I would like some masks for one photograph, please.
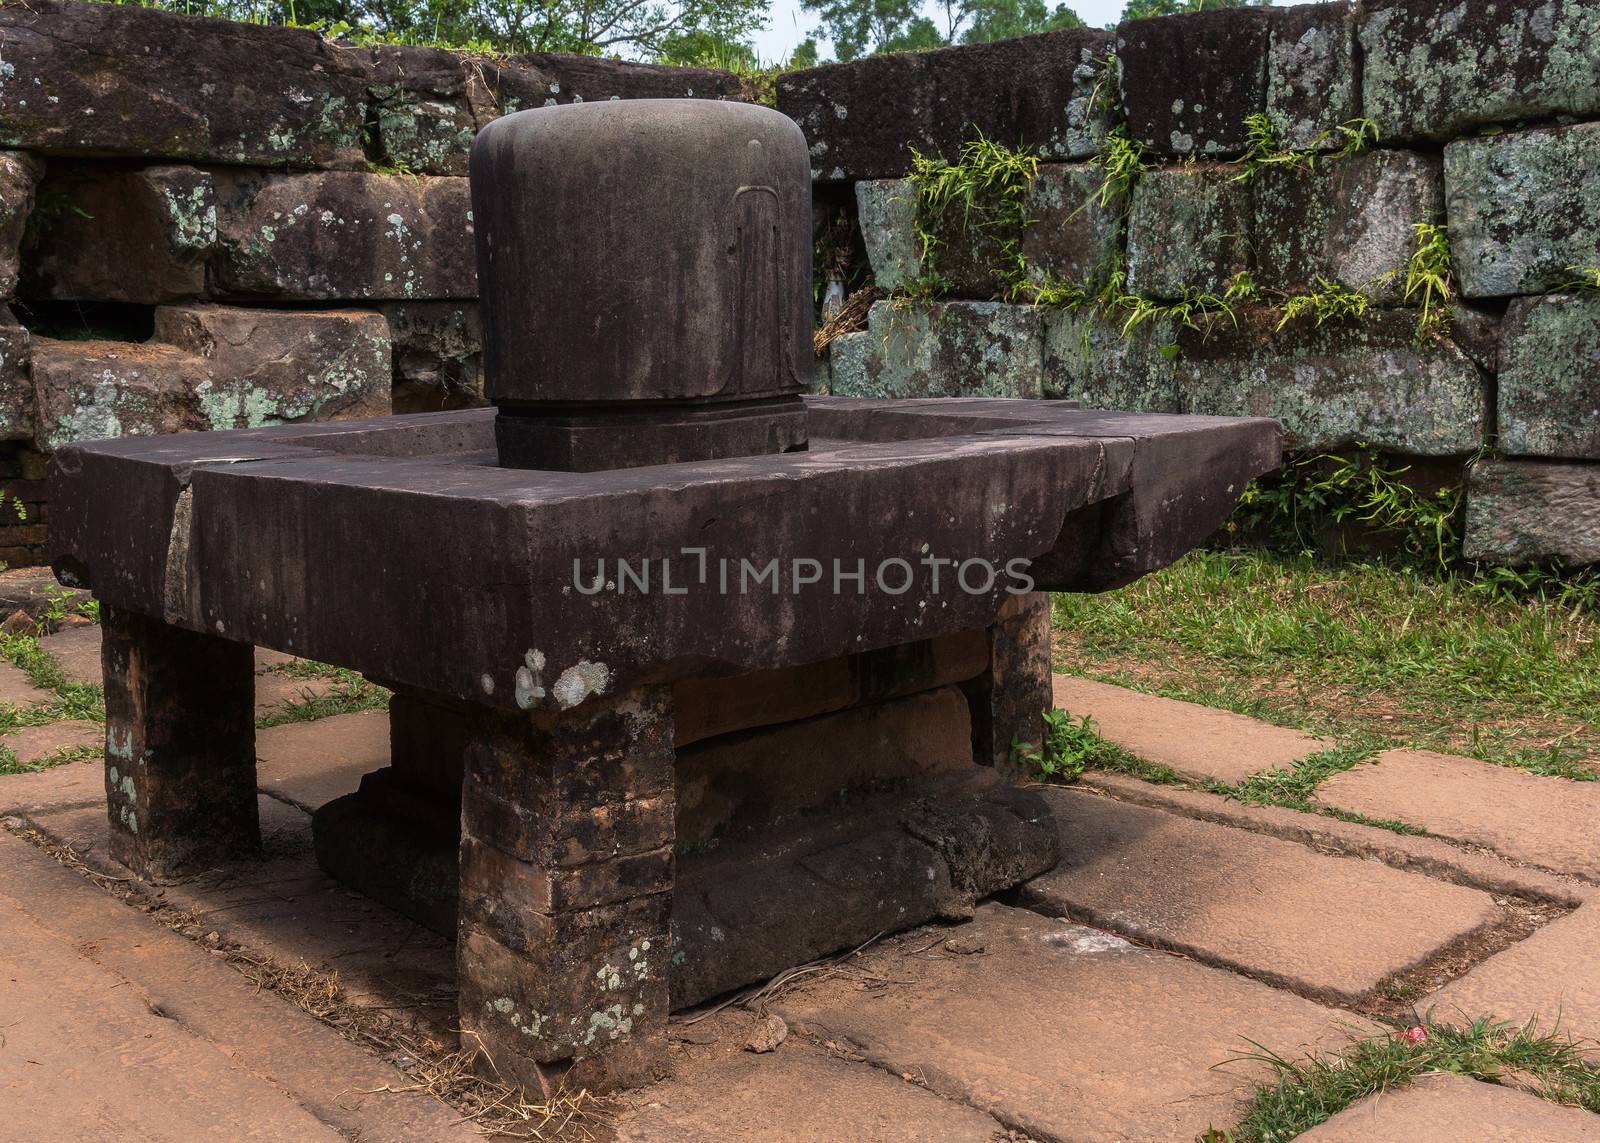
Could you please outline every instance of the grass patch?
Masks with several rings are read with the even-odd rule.
[[[1541,1032],[1535,1022],[1517,1025],[1480,1018],[1463,1027],[1437,1023],[1429,1016],[1413,1029],[1357,1040],[1343,1052],[1290,1061],[1264,1048],[1238,1059],[1266,1063],[1276,1074],[1275,1082],[1259,1087],[1233,1131],[1211,1131],[1201,1138],[1208,1143],[1281,1143],[1311,1129],[1364,1098],[1405,1087],[1425,1075],[1445,1073],[1491,1083],[1509,1083],[1557,1103],[1600,1112],[1600,1069],[1585,1061],[1577,1044],[1554,1032]]]
[[[1194,552],[1175,565],[1119,591],[1097,596],[1061,595],[1054,600],[1058,666],[1077,674],[1220,708],[1326,735],[1367,753],[1392,746],[1434,749],[1582,781],[1598,777],[1588,761],[1600,757],[1600,618],[1540,599],[1518,600],[1490,596],[1463,580],[1363,562],[1328,566],[1308,556],[1282,557],[1256,551]],[[1278,780],[1287,798],[1304,792],[1315,768]]]
[[[34,687],[55,693],[55,702],[27,707],[0,706],[0,735],[25,727],[42,725],[65,719],[80,719],[104,723],[105,718],[103,692],[99,686],[73,682],[67,679],[59,663],[40,647],[37,636],[25,634],[0,634],[0,657],[22,670]]]
[[[1066,710],[1052,709],[1044,712],[1045,733],[1042,747],[1015,740],[1012,745],[1013,756],[1032,771],[1036,780],[1064,784],[1074,782],[1091,768],[1128,774],[1161,784],[1182,784],[1182,777],[1167,767],[1143,759],[1099,735],[1092,719],[1086,715],[1075,721]]]
[[[319,694],[305,691],[301,698],[280,704],[258,716],[256,723],[258,730],[291,723],[313,721],[332,716],[386,708],[391,693],[352,670],[300,660],[275,668],[280,672],[301,678],[333,681],[334,686],[331,691]]]

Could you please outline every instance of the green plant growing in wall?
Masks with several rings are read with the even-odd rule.
[[[1124,204],[1124,215],[1129,208],[1132,190],[1142,175],[1152,165],[1147,161],[1142,145],[1128,134],[1126,126],[1120,124],[1108,131],[1103,141],[1101,149],[1089,162],[1102,170],[1101,182],[1079,211],[1086,210],[1091,203],[1108,210],[1120,199]]]
[[[1380,278],[1381,283],[1404,277],[1403,303],[1407,305],[1418,305],[1420,309],[1417,331],[1418,344],[1448,332],[1450,325],[1450,303],[1454,295],[1454,284],[1451,249],[1447,226],[1440,224],[1420,223],[1415,226],[1415,246],[1404,270],[1391,271]]]
[[[1286,148],[1282,145],[1276,126],[1267,115],[1259,113],[1245,117],[1247,146],[1239,161],[1243,164],[1243,169],[1233,181],[1250,181],[1263,170],[1274,167],[1309,171],[1321,159],[1334,160],[1351,157],[1367,150],[1379,140],[1379,131],[1372,119],[1360,118],[1347,121],[1321,133],[1310,147],[1297,149]],[[1324,144],[1337,140],[1341,144],[1335,149],[1325,149]]]
[[[944,285],[936,263],[943,230],[954,225],[967,235],[983,236],[993,243],[1002,264],[999,273],[1013,295],[1027,279],[1020,241],[1022,232],[1031,222],[1026,206],[1029,188],[1038,171],[1039,157],[1030,146],[1013,149],[987,139],[981,132],[963,145],[955,163],[940,156],[926,156],[912,148],[912,169],[909,177],[915,190],[914,224],[922,261],[922,276],[907,288],[913,296],[936,292]]]
[[[1558,286],[1554,292],[1561,292],[1575,290],[1600,290],[1600,267],[1572,265],[1565,268],[1574,277]]]
[[[1281,330],[1292,322],[1307,316],[1315,317],[1315,325],[1319,327],[1329,321],[1359,319],[1367,313],[1370,307],[1370,300],[1365,293],[1347,288],[1341,284],[1320,276],[1315,279],[1313,291],[1307,294],[1290,296],[1281,304],[1281,317],[1275,329]]]

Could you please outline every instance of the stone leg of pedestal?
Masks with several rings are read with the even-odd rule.
[[[980,764],[1012,769],[1017,767],[1013,746],[1019,742],[1040,746],[1043,734],[1043,715],[1052,706],[1051,629],[1050,596],[1041,592],[1011,597],[996,623],[989,628],[989,669],[964,685],[972,711],[975,760]]]
[[[670,689],[651,687],[588,702],[566,713],[513,716],[481,709],[469,712],[460,853],[460,913],[457,950],[463,1044],[480,1046],[496,1074],[537,1093],[571,1062],[568,1084],[600,1089],[646,1083],[665,1069],[674,835],[674,757]]]
[[[253,647],[188,631],[139,614],[106,607],[102,609],[104,682],[107,736],[105,759],[111,853],[148,880],[165,880],[191,874],[259,850],[255,756]]]

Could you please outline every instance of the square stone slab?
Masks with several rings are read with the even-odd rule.
[[[1167,1142],[1194,1138],[1209,1126],[1232,1123],[1252,1081],[1267,1078],[1260,1065],[1224,1062],[1252,1051],[1250,1039],[1289,1057],[1345,1042],[1339,1025],[1355,1018],[1245,978],[1170,954],[1139,948],[1107,933],[990,903],[965,927],[917,929],[874,947],[838,972],[822,974],[771,1004],[792,1025],[925,1085],[935,1092],[982,1109],[1035,1138]]]
[[[102,681],[101,654],[101,629],[98,624],[87,624],[68,628],[39,639],[39,647],[52,656],[61,667],[69,682],[99,686]]]
[[[1421,1008],[1435,1008],[1441,1020],[1468,1020],[1484,1014],[1519,1022],[1535,1016],[1544,1030],[1556,1029],[1588,1044],[1595,1058],[1600,1059],[1600,962],[1595,953],[1600,947],[1600,900],[1583,906],[1481,964],[1465,976],[1449,984],[1425,1001]]]
[[[1101,736],[1145,759],[1168,767],[1188,778],[1235,783],[1251,775],[1281,767],[1334,746],[1333,742],[1222,710],[1146,694],[1082,678],[1058,675],[1054,678],[1055,705],[1076,717],[1090,716]]]
[[[1490,895],[1363,860],[1323,855],[1300,844],[1071,790],[1046,790],[1059,827],[1063,857],[1056,869],[1024,885],[1021,904],[1104,927],[1321,998],[1352,1003],[1368,995],[1386,977],[1415,966],[1443,946],[1501,917]]]
[[[1318,800],[1328,805],[1382,819],[1397,820],[1426,829],[1431,834],[1489,848],[1509,859],[1600,882],[1600,782],[1577,782],[1429,751],[1393,750],[1380,755],[1374,765],[1361,765],[1327,779],[1318,790]]]
[[[10,663],[0,663],[0,703],[20,708],[35,705],[47,705],[55,700],[57,696],[52,692],[34,686],[25,672]]]
[[[1374,1096],[1353,1105],[1321,1125],[1296,1137],[1298,1143],[1461,1143],[1467,1139],[1479,1143],[1600,1143],[1600,1115],[1549,1102],[1529,1093],[1443,1073],[1426,1077],[1403,1089]]]
[[[388,712],[376,710],[340,715],[309,722],[288,723],[258,731],[256,744],[258,788],[310,811],[335,798],[356,791],[364,774],[388,766],[390,751]]]

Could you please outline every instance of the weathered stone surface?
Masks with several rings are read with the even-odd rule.
[[[393,407],[397,414],[483,406],[482,336],[477,305],[469,303],[439,302],[402,302],[378,306],[388,323],[394,358]]]
[[[1218,321],[1209,336],[1185,329],[1177,363],[1183,411],[1216,415],[1264,415],[1279,419],[1295,449],[1324,450],[1357,442],[1419,456],[1463,455],[1474,451],[1482,444],[1488,421],[1487,385],[1473,361],[1455,344],[1442,338],[1417,345],[1415,310],[1372,311],[1356,322],[1331,322],[1320,327],[1306,319],[1276,331],[1276,310],[1254,310],[1240,314],[1238,327]]]
[[[11,663],[0,665],[0,703],[20,708],[28,706],[53,703],[57,696],[52,692],[35,687],[27,674]]]
[[[864,180],[856,183],[854,188],[858,207],[859,227],[876,285],[883,290],[893,290],[905,286],[922,273],[922,246],[915,232],[915,185],[908,179]]]
[[[633,99],[694,98],[754,102],[756,94],[740,76],[726,70],[642,64],[590,56],[561,53],[530,53],[499,59],[476,59],[473,64],[502,115],[537,106]]]
[[[1084,407],[1149,412],[1175,412],[1181,407],[1175,361],[1178,330],[1176,323],[1164,318],[1142,324],[1125,334],[1120,323],[1089,310],[1049,309],[1044,311],[1044,390],[1047,395],[1076,400]]]
[[[1591,1055],[1600,1054],[1600,967],[1592,953],[1600,944],[1600,902],[1591,901],[1475,967],[1469,974],[1444,986],[1422,1003],[1423,1010],[1432,1009],[1451,1022],[1487,1014],[1521,1023],[1535,1017],[1544,1031],[1557,1030],[1588,1045]]]
[[[1044,740],[1044,716],[1052,704],[1052,610],[1048,593],[1031,592],[1013,597],[986,633],[990,650],[988,671],[964,685],[973,716],[973,756],[979,763],[1020,778],[1030,778],[1017,754],[1019,742],[1041,746]]]
[[[362,775],[388,765],[390,758],[388,717],[383,711],[363,711],[304,722],[290,722],[256,732],[257,788],[309,811],[358,788]],[[276,676],[257,675],[257,698],[264,683]],[[299,685],[309,685],[315,680],[295,679]]]
[[[1431,834],[1489,848],[1509,858],[1549,870],[1600,882],[1600,836],[1594,826],[1600,819],[1600,783],[1576,782],[1468,759],[1419,750],[1391,750],[1379,756],[1375,764],[1365,764],[1331,777],[1320,786],[1317,797],[1325,804],[1379,818],[1422,826]]]
[[[1512,301],[1504,324],[1499,383],[1499,445],[1504,452],[1513,455],[1600,460],[1600,292]]]
[[[1414,246],[1416,224],[1441,221],[1444,209],[1442,168],[1437,158],[1406,151],[1377,150],[1343,159],[1328,160],[1310,169],[1266,168],[1253,180],[1251,244],[1257,286],[1294,295],[1312,292],[1319,277],[1365,293],[1380,304],[1397,305],[1403,299],[1403,275]],[[1402,278],[1385,282],[1383,278],[1398,271]]]
[[[1485,461],[1475,465],[1469,478],[1464,553],[1470,559],[1519,566],[1556,562],[1571,566],[1600,562],[1600,466],[1509,461]]]
[[[1266,1078],[1258,1064],[1216,1065],[1247,1053],[1249,1040],[1294,1059],[1306,1047],[1339,1039],[1336,1025],[1350,1017],[1242,977],[1127,943],[1102,932],[989,903],[959,935],[985,949],[984,955],[911,955],[947,933],[914,932],[878,945],[852,963],[896,982],[865,1003],[857,980],[839,976],[804,985],[768,1003],[795,1029],[848,1043],[877,1065],[915,1077],[933,1091],[990,1112],[1034,1139],[1122,1140],[1152,1143],[1194,1138],[1212,1125],[1231,1121],[1252,1080]]]
[[[1561,128],[1534,130],[1453,142],[1445,148],[1444,168],[1453,260],[1463,296],[1470,298],[1543,293],[1573,281],[1576,267],[1600,267],[1600,165],[1600,122]]]
[[[1272,726],[1231,712],[1141,693],[1087,679],[1058,675],[1054,679],[1054,705],[1076,718],[1091,717],[1099,734],[1136,755],[1196,780],[1215,779],[1232,784],[1251,775],[1281,768],[1334,745],[1331,740],[1315,738],[1293,729]]]
[[[1216,10],[1124,22],[1117,29],[1117,52],[1121,67],[1122,102],[1130,134],[1146,148],[1165,155],[1242,153],[1247,143],[1245,118],[1264,111],[1267,103],[1267,63],[1271,16],[1258,8]]]
[[[1430,0],[1393,0],[1367,6],[1359,35],[1364,54],[1363,93],[1366,114],[1376,122],[1385,140],[1448,139],[1476,125],[1600,112],[1600,7],[1591,0],[1545,0],[1541,4],[1469,0],[1447,5]]]
[[[743,1048],[758,1017],[734,1009],[673,1032],[671,1079],[625,1097],[612,1125],[619,1143],[702,1143],[706,1140],[740,1140],[746,1143],[787,1143],[807,1139],[846,1138],[884,1143],[994,1143],[1003,1136],[999,1123],[981,1112],[936,1096],[879,1069],[850,1063],[797,1037],[788,1037],[778,1051],[760,1057]]]
[[[98,624],[70,628],[39,638],[40,647],[61,667],[64,676],[69,682],[99,686],[102,681],[102,630]]]
[[[1105,58],[1113,45],[1110,33],[1088,29],[1072,29],[1023,38],[925,53],[895,53],[784,74],[777,82],[777,108],[800,124],[810,146],[813,178],[824,181],[899,178],[911,169],[911,151],[955,159],[962,144],[981,132],[987,139],[1010,146],[1030,145],[1049,158],[1086,158],[1096,151],[1108,125],[1095,99],[1104,80]]]
[[[1032,223],[1021,234],[1021,251],[1027,264],[1029,280],[1040,285],[1052,282],[1077,284],[1094,293],[1103,284],[1118,253],[1122,218],[1126,205],[1122,196],[1114,196],[1103,206],[1093,198],[1103,176],[1099,168],[1086,164],[1043,164],[1029,187],[1025,208]]]
[[[1344,0],[1340,2],[1298,6],[1272,13],[1268,54],[1266,113],[1273,122],[1282,145],[1295,149],[1337,146],[1343,140],[1323,138],[1326,133],[1359,115],[1358,71],[1355,53],[1355,5]]]
[[[28,218],[34,207],[35,187],[43,170],[43,164],[35,157],[19,152],[0,152],[0,299],[9,299],[15,295],[19,268],[19,250]]]
[[[155,314],[155,339],[201,357],[211,372],[210,380],[197,386],[194,395],[210,429],[241,428],[299,421],[382,415],[390,412],[391,356],[388,328],[382,315],[366,310],[297,311],[249,309],[214,305],[160,306]]]
[[[1042,334],[1040,312],[1036,307],[990,302],[946,302],[899,305],[889,300],[873,304],[865,336],[835,342],[832,383],[834,395],[868,397],[940,397],[973,396],[1025,398],[1042,396]]]
[[[678,843],[691,848],[710,844],[729,831],[765,829],[787,817],[820,807],[844,791],[874,783],[962,769],[972,766],[972,733],[967,701],[958,688],[946,687],[933,692],[786,724],[707,740],[677,752]]]
[[[28,330],[18,323],[8,307],[0,307],[0,441],[32,441],[36,426],[36,400],[30,372],[32,338]]]
[[[205,296],[206,263],[217,243],[216,197],[211,173],[193,167],[160,166],[131,170],[108,170],[98,167],[69,167],[58,175],[53,171],[42,187],[54,205],[36,228],[36,243],[28,263],[26,287],[30,297],[151,303]]]
[[[467,179],[444,177],[410,177],[351,172],[322,172],[297,175],[237,174],[217,175],[218,256],[214,264],[214,285],[219,296],[270,296],[301,300],[475,298],[476,270]]]
[[[373,159],[386,166],[416,173],[466,175],[470,146],[485,117],[494,110],[482,104],[490,103],[477,56],[443,49],[380,45],[370,49],[369,123],[377,153]]]
[[[1186,291],[1223,295],[1231,278],[1249,267],[1250,187],[1238,179],[1241,168],[1223,165],[1165,167],[1146,172],[1134,189],[1128,223],[1128,289],[1133,293],[1165,299],[1183,298]]]
[[[1064,856],[1055,869],[1025,884],[1018,903],[1036,910],[1105,928],[1308,995],[1353,1005],[1371,994],[1386,977],[1414,967],[1440,948],[1501,918],[1490,895],[1366,861],[1329,856],[1302,845],[1071,790],[1045,791],[1059,832]],[[1397,927],[1394,916],[1403,914],[1408,923]]]
[[[1444,1073],[1429,1074],[1401,1089],[1387,1091],[1359,1102],[1297,1137],[1298,1143],[1374,1143],[1403,1140],[1407,1143],[1457,1143],[1468,1138],[1481,1143],[1600,1143],[1600,1117],[1581,1108],[1558,1105],[1523,1090]]]
[[[310,31],[184,16],[132,6],[42,1],[0,9],[0,29],[6,41],[5,83],[0,88],[0,144],[55,154],[68,153],[275,166],[290,165],[352,167],[364,161],[361,143],[367,75],[363,54],[337,47]]]
[[[38,338],[33,342],[32,375],[38,402],[37,438],[40,449],[50,452],[70,442],[123,436],[204,430],[208,427],[195,396],[201,385],[211,383],[211,373],[203,359],[164,344],[101,341],[67,342]]]
[[[105,745],[105,728],[97,723],[84,720],[68,720],[18,729],[0,737],[0,745],[10,750],[20,763],[47,762],[54,757],[68,753],[76,753],[87,748],[99,752]]]

